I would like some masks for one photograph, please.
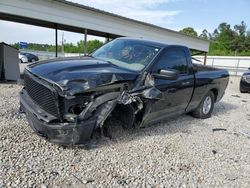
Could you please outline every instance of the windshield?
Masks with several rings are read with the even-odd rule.
[[[129,69],[133,71],[140,71],[146,67],[158,53],[160,49],[159,47],[152,46],[142,41],[121,39],[117,39],[108,43],[100,48],[92,54],[93,57],[107,61],[108,61],[113,64],[123,68]]]

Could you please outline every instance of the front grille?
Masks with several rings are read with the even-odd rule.
[[[51,114],[51,115],[58,116],[57,102],[56,98],[53,94],[51,90],[43,85],[37,82],[33,79],[26,73],[24,76],[24,85],[27,92],[34,102],[44,110]]]

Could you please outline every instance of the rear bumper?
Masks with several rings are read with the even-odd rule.
[[[83,144],[91,138],[96,122],[96,118],[94,117],[82,122],[77,121],[73,122],[65,122],[61,123],[53,116],[49,114],[43,110],[37,105],[33,102],[31,98],[27,94],[24,88],[20,93],[20,103],[22,111],[26,113],[26,117],[28,121],[30,126],[34,131],[38,135],[44,138],[50,142],[63,145],[79,144]]]

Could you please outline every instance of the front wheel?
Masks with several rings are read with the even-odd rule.
[[[197,109],[192,112],[192,116],[198,118],[205,119],[211,117],[211,114],[213,110],[215,101],[215,97],[212,91],[209,91],[202,100]]]

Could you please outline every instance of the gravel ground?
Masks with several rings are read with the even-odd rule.
[[[34,134],[28,124],[24,114],[18,114],[18,92],[22,86],[7,84],[0,84],[0,182],[0,187],[117,187],[241,187],[250,187],[250,138],[240,132],[250,132],[250,94],[241,94],[238,89],[239,79],[234,77],[230,82],[229,86],[222,101],[216,104],[213,115],[210,119],[201,120],[185,115],[154,126],[132,131],[115,131],[113,140],[101,138],[95,141],[96,146],[88,150],[80,148],[66,148],[49,143]],[[211,131],[215,128],[225,128],[227,131]]]

